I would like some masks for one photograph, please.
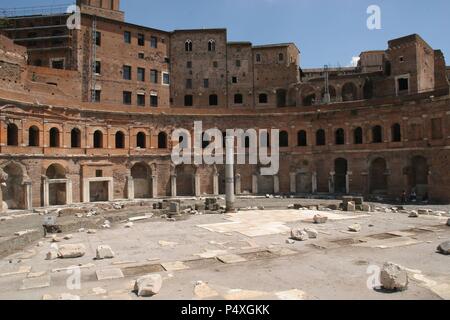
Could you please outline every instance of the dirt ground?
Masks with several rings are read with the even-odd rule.
[[[408,205],[405,209],[429,209],[446,212],[440,216],[426,215],[411,219],[406,213],[325,211],[287,209],[289,204],[316,205],[339,204],[336,200],[257,198],[239,198],[237,206],[248,210],[228,215],[185,215],[170,221],[156,215],[151,217],[152,210],[148,209],[147,219],[136,221],[131,228],[125,228],[126,220],[113,223],[110,229],[99,228],[96,233],[74,231],[69,239],[53,243],[51,234],[35,241],[25,248],[0,260],[0,299],[61,299],[77,298],[89,300],[96,299],[141,299],[133,291],[134,281],[141,276],[157,272],[164,278],[160,293],[150,299],[222,299],[228,300],[245,299],[318,300],[325,299],[375,299],[383,300],[402,299],[450,299],[450,257],[436,253],[439,243],[450,240],[450,227],[446,225],[450,206]],[[391,293],[373,288],[379,269],[388,260],[407,268],[410,281],[407,291]],[[0,240],[22,230],[42,228],[43,216],[35,213],[10,215],[11,219],[0,222]],[[46,260],[46,255],[55,245],[85,244],[86,253],[82,258]],[[318,238],[300,242],[289,243],[290,231],[293,227],[314,228],[318,233]],[[98,245],[109,245],[116,255],[111,259],[95,260]],[[312,219],[318,213],[329,217],[328,223],[319,225],[313,224]],[[361,224],[361,232],[348,232],[348,227],[356,223]],[[373,204],[378,207],[392,207],[385,204]],[[252,208],[264,206],[264,210]],[[61,238],[67,234],[57,234]]]

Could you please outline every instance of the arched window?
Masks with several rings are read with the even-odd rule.
[[[259,95],[259,103],[262,104],[267,104],[268,102],[268,98],[267,94],[263,93],[262,93],[260,94]]]
[[[191,95],[186,95],[184,98],[184,105],[187,106],[193,106],[193,96]]]
[[[396,123],[393,125],[392,126],[391,130],[392,138],[392,142],[401,142],[401,128],[400,124]]]
[[[136,137],[136,145],[138,148],[145,149],[146,147],[146,137],[145,133],[141,132],[139,132]]]
[[[81,133],[79,129],[77,128],[73,128],[71,132],[71,148],[80,148],[81,146]]]
[[[186,40],[185,45],[185,50],[186,52],[190,52],[193,51],[193,44],[191,40]]]
[[[238,94],[240,93],[234,95],[234,104],[242,104],[243,102],[243,98],[242,94]]]
[[[167,147],[167,134],[164,132],[160,132],[158,135],[158,149],[166,149]]]
[[[125,148],[125,136],[123,132],[119,131],[115,133],[115,145],[116,149],[121,149]]]
[[[7,125],[7,145],[10,146],[18,146],[18,128],[15,124],[11,123]]]
[[[208,43],[208,51],[210,51],[211,52],[216,50],[216,44],[215,40],[209,40]]]
[[[94,148],[99,149],[103,148],[103,133],[99,130],[98,130],[94,132],[93,140],[94,144]]]
[[[282,147],[289,147],[289,136],[288,132],[284,131],[281,131],[280,133],[279,142],[279,146]]]
[[[60,141],[59,143],[60,139],[59,136],[60,136],[58,128],[52,128],[50,131],[50,146],[51,148],[55,148],[59,147]]]
[[[340,128],[336,130],[335,135],[335,144],[338,145],[344,145],[345,143],[345,133],[344,129]]]
[[[306,131],[302,130],[299,130],[297,134],[297,145],[301,147],[303,147],[307,146],[307,135]]]
[[[375,143],[382,143],[383,141],[382,131],[382,127],[378,125],[372,128],[372,142]]]
[[[326,141],[325,130],[321,129],[319,129],[316,133],[316,145],[319,146],[324,146],[326,145]]]
[[[213,94],[209,96],[209,105],[212,106],[217,106],[218,104],[218,96],[215,94]]]
[[[29,146],[32,147],[38,147],[39,145],[39,133],[40,131],[38,127],[34,126],[33,126],[29,128]]]
[[[354,129],[354,144],[363,144],[363,131],[361,127],[359,127]]]
[[[343,101],[353,101],[357,99],[357,89],[355,84],[351,82],[344,84],[344,86],[342,88],[342,97]]]

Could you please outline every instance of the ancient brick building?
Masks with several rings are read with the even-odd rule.
[[[262,176],[258,165],[236,165],[236,192],[240,194],[356,194],[397,197],[404,191],[415,190],[420,197],[442,202],[450,202],[450,107],[449,86],[450,70],[441,51],[435,50],[416,34],[389,41],[387,50],[362,52],[356,67],[304,69],[300,68],[300,52],[293,43],[254,46],[249,42],[229,42],[226,29],[213,29],[162,31],[125,22],[119,1],[85,1],[77,1],[81,9],[80,29],[68,29],[65,22],[73,16],[65,11],[28,15],[13,12],[1,19],[0,52],[0,163],[4,206],[12,210],[73,203],[173,196],[213,195],[224,193],[224,169],[222,165],[173,165],[171,159],[171,133],[178,127],[193,131],[194,121],[203,121],[203,129],[280,129],[280,170],[276,176]]]

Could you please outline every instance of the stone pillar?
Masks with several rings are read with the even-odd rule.
[[[350,194],[350,183],[352,172],[347,172],[346,177],[346,194]]]
[[[85,203],[89,203],[90,201],[90,183],[89,179],[83,179],[83,191],[82,202]]]
[[[152,198],[157,198],[158,196],[158,179],[156,175],[154,175],[151,177],[152,181]]]
[[[134,200],[135,198],[134,181],[133,177],[131,176],[127,176],[127,194],[128,200]]]
[[[335,172],[330,172],[329,178],[328,183],[329,181],[329,193],[333,194],[335,191]]]
[[[201,193],[201,186],[200,175],[196,173],[195,175],[194,173],[194,185],[195,195],[196,197],[200,197]]]
[[[49,197],[49,181],[47,177],[43,177],[42,180],[42,189],[43,203],[43,207],[48,207],[50,206]],[[66,189],[66,193],[67,195],[67,191]]]
[[[66,184],[66,203],[67,205],[71,205],[73,202],[73,190],[72,179],[70,178],[68,178]]]
[[[252,194],[256,195],[257,193],[258,195],[258,176],[255,174],[253,174],[252,177]]]
[[[176,177],[177,179],[176,175],[172,175],[171,178],[171,195],[172,197],[176,197],[177,195],[177,188]]]
[[[312,193],[316,193],[317,191],[317,172],[313,172],[312,175],[311,179],[312,181]]]
[[[226,206],[226,212],[234,212],[235,210],[234,206],[235,202],[235,196],[234,173],[234,158],[235,154],[234,145],[234,136],[226,136],[226,155],[225,170]]]
[[[25,201],[25,206],[26,210],[32,210],[33,207],[32,202],[33,197],[32,196],[32,183],[31,181],[28,181],[24,182]]]
[[[214,173],[213,176],[213,194],[217,196],[218,194],[219,196],[219,175],[218,173]]]
[[[274,187],[274,192],[275,194],[279,194],[280,192],[279,177],[278,175],[274,175],[273,177]]]
[[[235,193],[238,195],[242,193],[241,188],[241,175],[239,174],[237,174],[235,178]]]
[[[294,172],[291,172],[290,175],[290,192],[291,194],[295,194],[297,193],[296,186],[296,175],[298,175]]]
[[[114,201],[114,194],[113,179],[112,179],[108,181],[108,201],[110,202]]]

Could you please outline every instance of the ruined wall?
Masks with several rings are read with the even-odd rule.
[[[23,88],[23,84],[25,75],[25,67],[27,59],[26,49],[23,47],[14,44],[13,41],[2,35],[0,35],[0,81],[2,88],[7,89],[17,90]]]

